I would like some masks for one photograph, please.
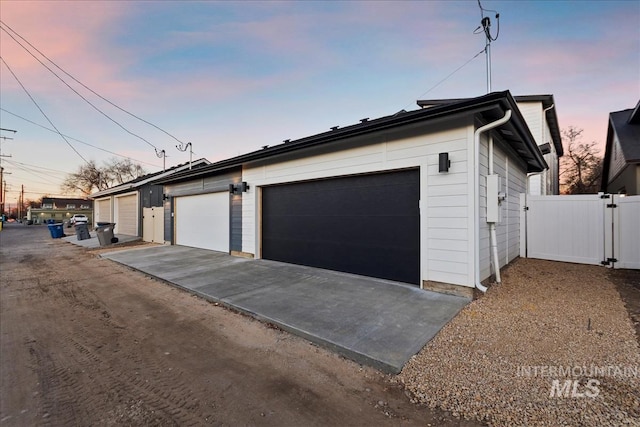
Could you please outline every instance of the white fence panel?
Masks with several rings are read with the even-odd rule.
[[[615,268],[621,268],[640,269],[640,196],[630,196],[624,197],[618,196],[614,196],[614,202],[617,206],[614,210],[614,226],[613,230],[614,234],[613,242],[614,246]]]
[[[590,264],[600,264],[605,258],[604,206],[609,199],[601,199],[599,195],[553,196],[528,196],[526,198],[526,227],[527,257],[568,262]]]

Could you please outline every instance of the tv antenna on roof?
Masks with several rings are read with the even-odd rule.
[[[491,93],[491,52],[490,50],[492,41],[496,41],[498,39],[500,27],[499,20],[500,15],[497,11],[483,8],[480,1],[478,0],[478,4],[481,14],[481,25],[474,30],[474,34],[484,33],[486,38],[485,51],[487,74],[487,93]],[[495,13],[495,18],[497,22],[497,31],[495,37],[491,35],[491,22],[489,16],[485,16],[485,12],[491,12]]]

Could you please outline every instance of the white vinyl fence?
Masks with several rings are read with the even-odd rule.
[[[617,258],[614,264],[615,268],[640,269],[640,196],[622,197],[618,196],[614,196],[614,200],[617,208],[613,210],[613,258]]]
[[[577,263],[610,265],[610,267],[640,269],[640,196],[625,196],[607,194],[560,196],[534,196],[521,194],[521,256],[526,257]]]

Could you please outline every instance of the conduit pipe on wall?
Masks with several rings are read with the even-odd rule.
[[[489,222],[490,236],[490,244],[492,252],[492,257],[493,259],[496,283],[501,283],[500,268],[497,245],[496,228],[495,222]],[[494,143],[493,138],[490,134],[489,138],[488,147],[489,151],[488,156],[488,175],[493,175],[494,171]],[[487,195],[487,203],[489,203],[489,195]]]
[[[483,133],[502,125],[510,120],[512,112],[511,110],[506,110],[505,114],[502,118],[487,124],[477,129],[474,134],[474,194],[475,228],[474,226],[475,244],[474,268],[475,278],[475,287],[484,293],[488,289],[480,283],[480,250],[479,245],[480,237],[480,199],[479,195],[480,191],[479,179],[480,169],[480,137]],[[490,142],[490,150],[488,162],[490,170],[493,171],[493,155],[492,138]],[[495,255],[495,263],[499,266],[499,261]],[[499,268],[496,274],[499,275]],[[490,232],[490,238],[495,241],[491,236]]]

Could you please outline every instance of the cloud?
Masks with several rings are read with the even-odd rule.
[[[110,45],[109,38],[115,23],[126,14],[126,2],[91,2],[23,1],[21,2],[2,2],[2,21],[61,67],[87,85],[102,94],[114,93],[125,95],[135,93],[133,82],[128,82],[117,79],[122,65],[135,60],[122,50]],[[1,35],[2,55],[26,87],[33,93],[51,97],[69,93],[66,87],[3,31]],[[4,79],[3,89],[7,90],[7,86],[23,95],[17,85]],[[70,81],[62,72],[40,57],[56,73]],[[87,93],[73,82],[74,87],[85,94]],[[18,38],[24,46],[28,45]]]

